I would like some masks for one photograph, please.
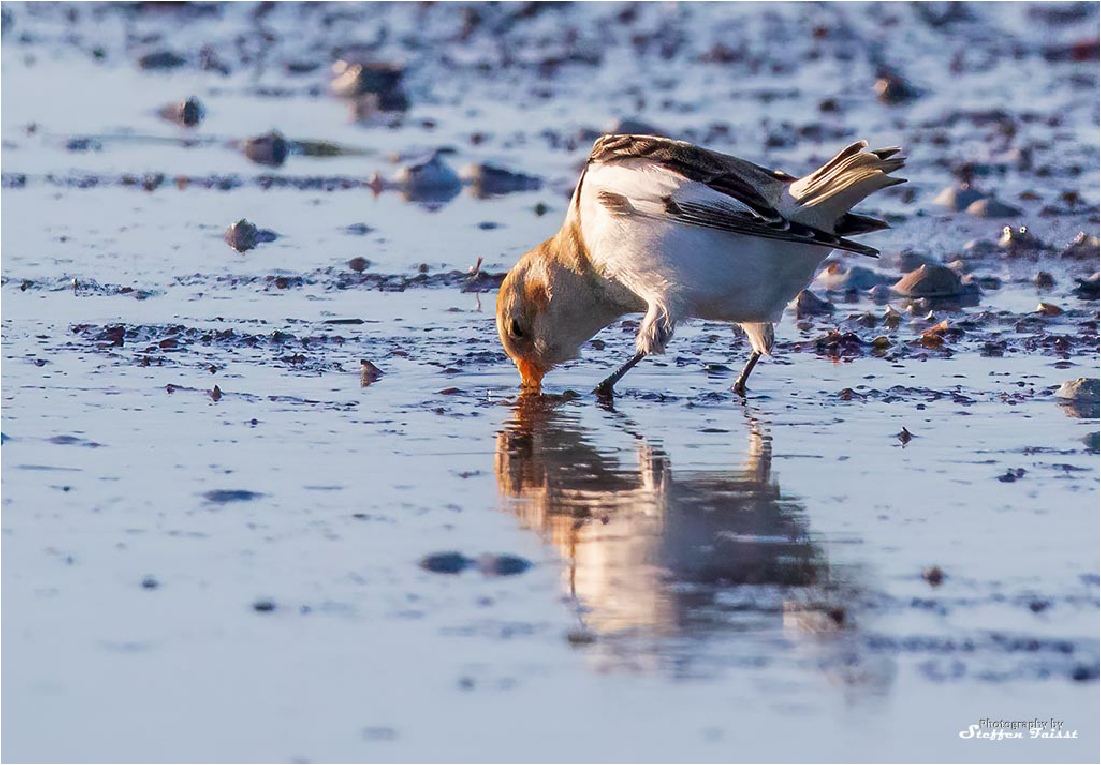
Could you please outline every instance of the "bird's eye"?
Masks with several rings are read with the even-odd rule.
[[[511,319],[508,324],[507,328],[507,332],[510,338],[517,339],[521,339],[524,337],[524,333],[521,328],[520,323],[515,319]]]

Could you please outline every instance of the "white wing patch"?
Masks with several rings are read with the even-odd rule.
[[[777,212],[769,217],[739,199],[644,158],[635,158],[608,163],[592,162],[582,180],[582,229],[593,214],[652,221],[683,226],[702,227],[740,235],[848,250],[876,257],[875,249],[789,219]]]
[[[623,203],[617,198],[625,199],[636,214],[673,219],[666,212],[668,200],[704,208],[714,208],[727,214],[745,214],[757,217],[753,209],[747,205],[702,183],[688,179],[662,166],[645,159],[620,160],[613,164],[594,163],[589,167],[584,180],[583,194],[592,193],[613,212]]]

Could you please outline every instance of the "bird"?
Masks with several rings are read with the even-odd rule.
[[[610,134],[597,138],[573,193],[560,230],[523,255],[502,281],[496,304],[496,326],[502,345],[519,370],[522,392],[539,393],[546,373],[578,354],[583,343],[626,314],[642,313],[633,356],[593,390],[599,397],[613,396],[616,383],[645,357],[664,353],[679,323],[690,318],[736,323],[745,332],[753,350],[731,390],[745,398],[748,378],[761,356],[770,354],[775,341],[775,327],[788,303],[811,281],[818,267],[834,248],[877,258],[878,251],[848,237],[890,228],[886,221],[848,211],[875,191],[907,181],[891,174],[905,166],[898,146],[867,151],[868,141],[854,142],[812,173],[800,178],[686,142],[641,134]]]

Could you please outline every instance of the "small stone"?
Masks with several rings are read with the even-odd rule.
[[[444,202],[449,201],[461,191],[462,182],[458,175],[444,160],[441,152],[433,152],[429,157],[413,162],[400,169],[390,180],[385,180],[377,175],[371,179],[372,188],[379,190],[390,188],[398,189],[404,192],[407,198],[413,201]]]
[[[348,261],[347,264],[350,269],[358,273],[361,273],[371,265],[370,261],[362,257],[355,257]]]
[[[160,585],[159,581],[155,577],[151,576],[147,576],[142,579],[141,586],[144,589],[150,590],[157,589]]]
[[[259,599],[253,603],[252,607],[255,611],[263,613],[269,613],[275,610],[276,605],[272,599]]]
[[[838,262],[832,262],[815,278],[815,283],[821,288],[831,292],[865,291],[871,289],[883,281],[880,276],[870,269],[860,266],[847,267],[843,264]]]
[[[1022,211],[1018,208],[991,197],[989,198],[978,200],[967,206],[966,212],[971,215],[978,218],[1000,218],[1015,217],[1021,215]]]
[[[796,310],[796,314],[798,318],[802,318],[810,316],[830,314],[834,309],[833,305],[828,301],[818,297],[808,290],[804,289],[797,296],[794,302]]]
[[[143,69],[150,70],[165,70],[177,68],[187,64],[187,59],[171,51],[158,51],[141,56],[138,60],[138,66]]]
[[[379,107],[390,106],[385,111],[401,111],[408,107],[408,102],[402,90],[402,81],[404,77],[404,66],[385,62],[369,61],[354,55],[340,60],[333,65],[332,70],[334,76],[330,86],[333,94],[339,97],[352,98],[369,94],[384,97],[379,99]]]
[[[895,292],[908,297],[946,297],[959,295],[963,291],[961,279],[953,270],[945,266],[925,264],[918,269],[906,275],[895,284],[893,288]]]
[[[361,386],[366,387],[377,381],[384,374],[382,370],[374,364],[368,360],[362,358],[361,363]]]
[[[290,145],[280,132],[275,131],[270,132],[244,141],[243,150],[246,157],[252,161],[262,165],[278,167],[284,163],[290,151]]]
[[[1096,666],[1092,667],[1082,664],[1075,667],[1071,674],[1072,680],[1079,682],[1086,682],[1099,679],[1099,668]]]
[[[244,218],[229,227],[225,233],[224,238],[225,242],[232,248],[240,252],[244,252],[257,246],[258,236],[258,227]]]
[[[450,551],[426,555],[420,562],[420,567],[432,573],[455,575],[459,574],[475,562],[456,551]]]
[[[1038,289],[1046,290],[1051,289],[1055,286],[1055,279],[1050,273],[1043,271],[1039,271],[1033,280]]]
[[[1029,229],[1024,226],[1017,227],[1005,226],[998,242],[1000,248],[1011,254],[1017,254],[1033,252],[1046,249],[1047,245],[1030,233]]]
[[[895,105],[916,99],[921,95],[921,91],[906,81],[899,73],[881,66],[873,87],[877,97],[883,104]]]
[[[1089,277],[1083,278],[1074,278],[1078,285],[1075,291],[1077,296],[1082,299],[1098,299],[1101,288],[1101,273],[1095,273]]]
[[[958,212],[963,211],[975,203],[987,198],[988,194],[982,192],[967,184],[945,187],[933,200],[932,204]]]
[[[882,284],[878,284],[866,292],[872,302],[878,305],[886,304],[892,298],[893,294],[889,286]]]
[[[1054,397],[1066,400],[1083,401],[1098,400],[1101,395],[1101,381],[1097,378],[1080,378],[1064,382],[1054,393]]]
[[[1096,261],[1101,255],[1101,241],[1097,236],[1089,235],[1084,232],[1080,232],[1069,246],[1062,251],[1061,257]]]
[[[933,587],[939,587],[944,581],[945,575],[942,569],[938,566],[935,565],[923,571],[922,578],[926,581]]]
[[[897,435],[898,440],[904,445],[906,445],[916,437],[906,428],[904,426],[901,431]]]
[[[159,113],[162,118],[184,127],[195,127],[200,124],[205,114],[204,107],[196,97],[190,97],[184,101],[163,106]]]
[[[1086,451],[1092,454],[1096,454],[1101,453],[1101,432],[1094,431],[1084,436],[1081,440],[1086,447]]]
[[[1046,317],[1056,317],[1064,313],[1063,309],[1053,304],[1040,302],[1034,312]]]

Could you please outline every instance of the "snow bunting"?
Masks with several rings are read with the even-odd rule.
[[[578,354],[581,344],[626,313],[644,312],[636,340],[636,355],[597,387],[596,393],[609,396],[615,383],[646,355],[663,353],[679,321],[690,318],[738,323],[749,337],[753,352],[732,389],[744,396],[746,381],[761,355],[771,352],[775,327],[786,305],[809,283],[817,268],[833,248],[876,257],[878,251],[845,237],[888,228],[884,221],[847,212],[878,189],[906,182],[888,174],[904,166],[897,147],[865,152],[867,141],[853,144],[803,179],[687,143],[645,135],[619,134],[598,138],[579,180],[562,227],[555,235],[524,255],[504,279],[497,300],[496,326],[505,350],[519,368],[524,389],[537,392],[547,371]]]

